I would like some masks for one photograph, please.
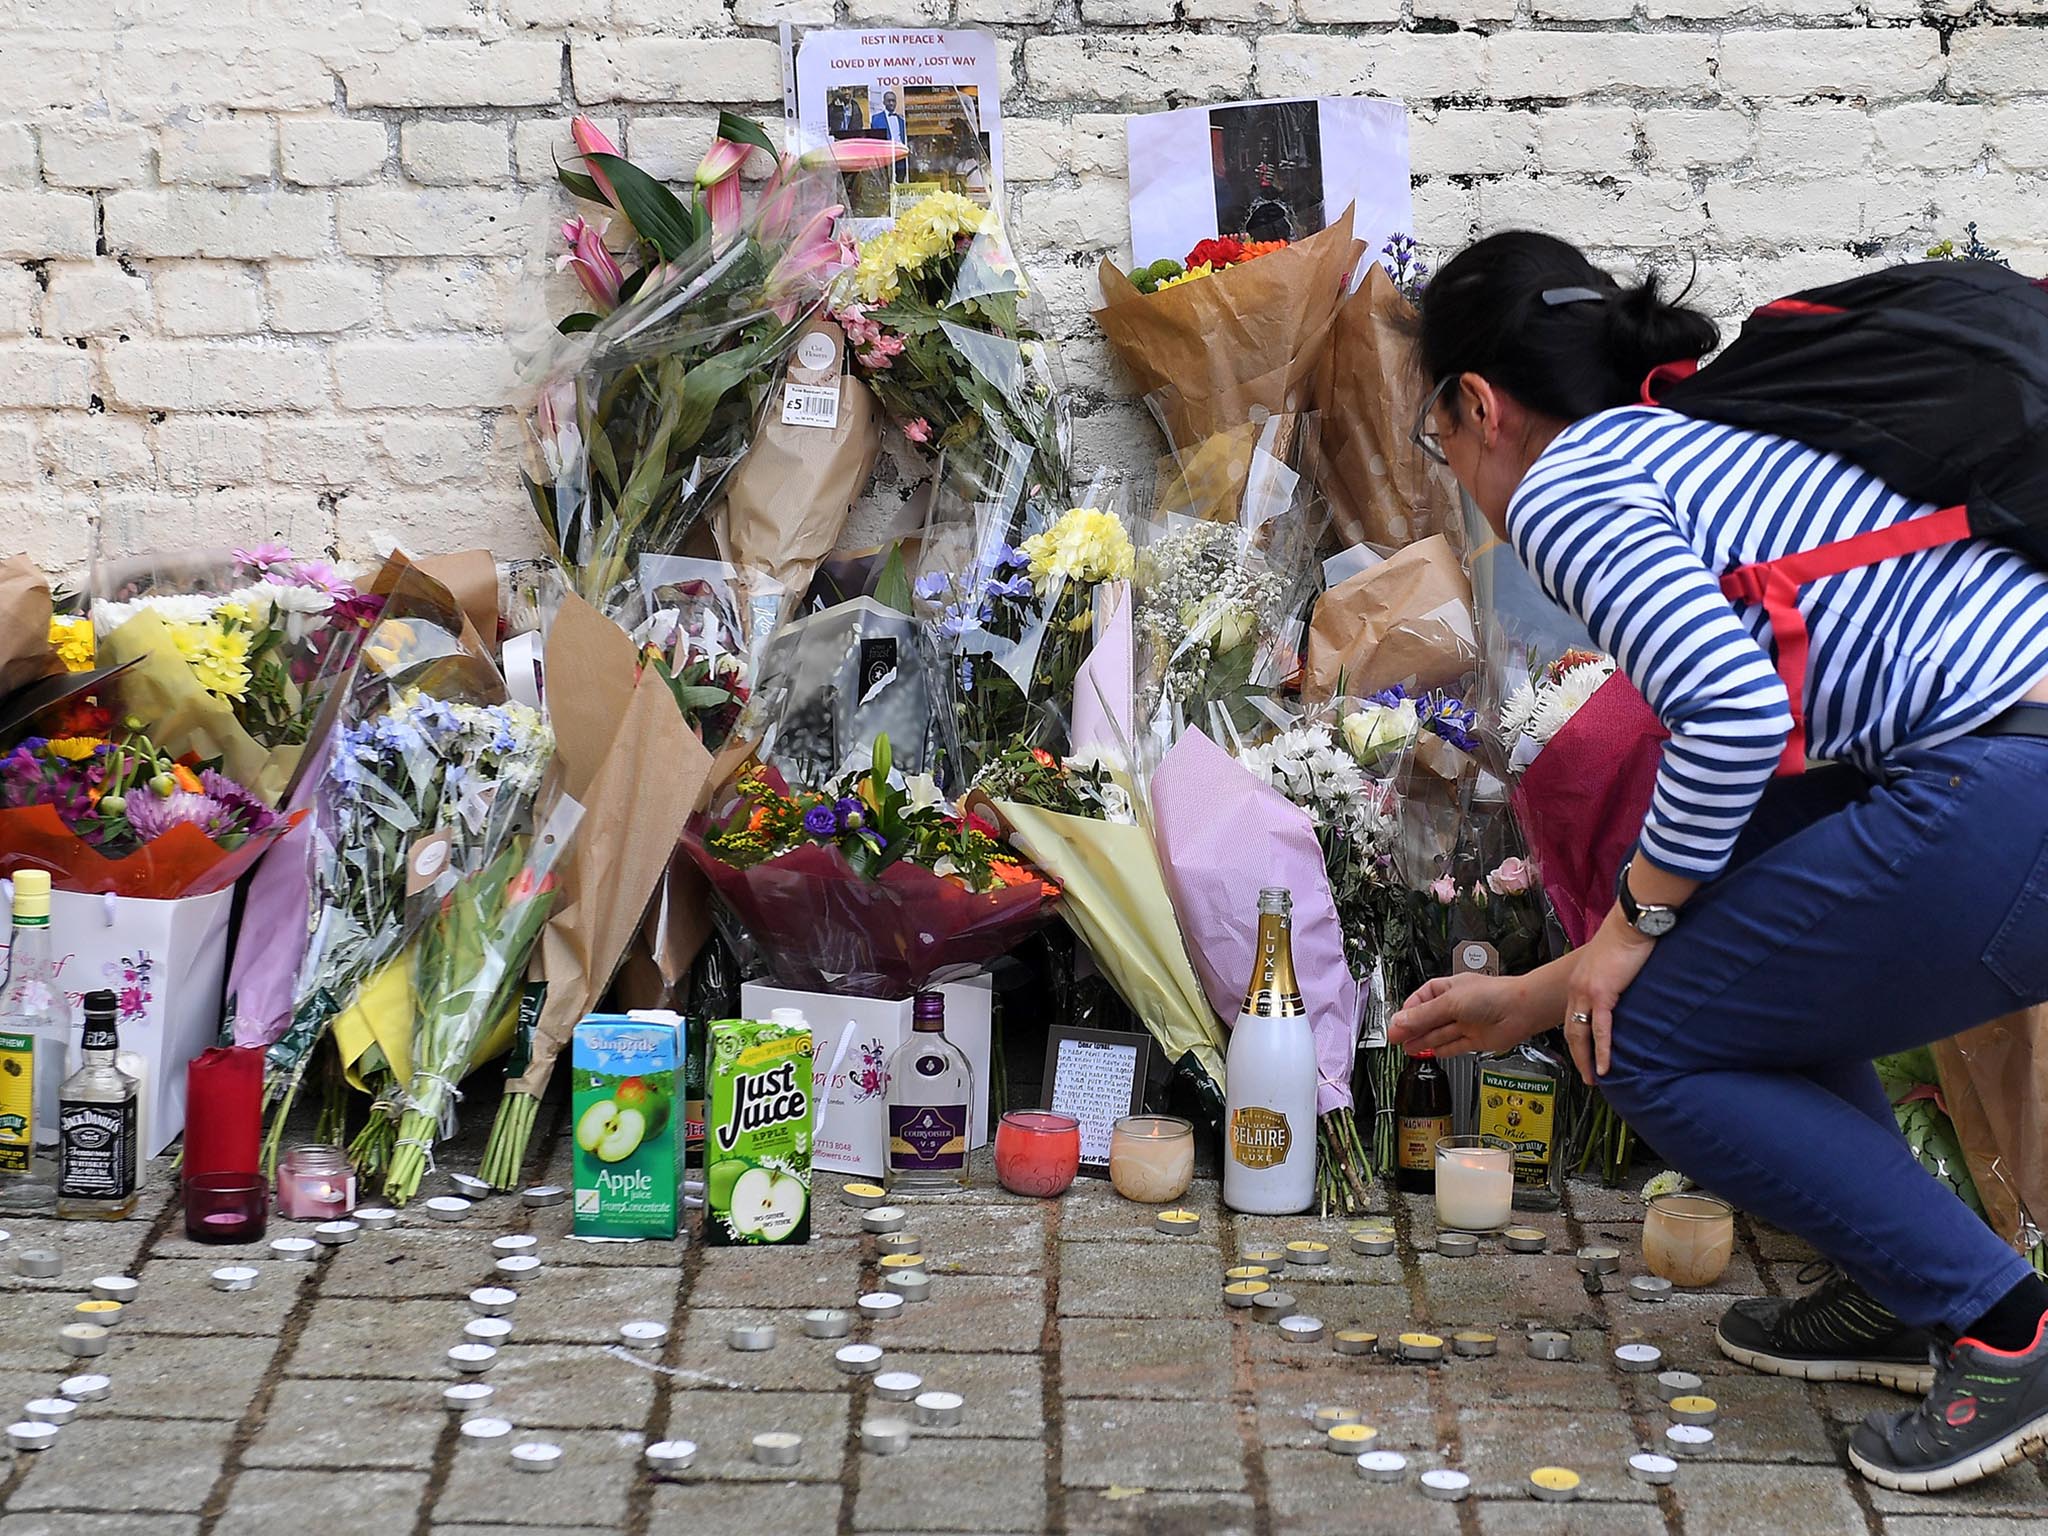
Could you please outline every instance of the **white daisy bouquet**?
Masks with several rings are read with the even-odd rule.
[[[1575,647],[1511,688],[1500,704],[1496,733],[1509,758],[1510,771],[1519,773],[1531,765],[1543,750],[1617,670],[1613,657]]]

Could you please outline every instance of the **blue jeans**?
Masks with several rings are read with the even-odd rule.
[[[1680,926],[1660,943],[1616,1010],[1611,1071],[1601,1085],[1614,1106],[1661,1153],[1706,1189],[1808,1241],[1910,1324],[1963,1330],[2030,1271],[2026,1263],[1910,1154],[1869,1061],[1935,1041],[2048,998],[2048,739],[1973,736],[1899,753],[1881,784],[1840,766],[1773,783],[1726,872],[1687,903]]]

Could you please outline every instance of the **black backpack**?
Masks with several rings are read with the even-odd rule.
[[[2048,567],[2048,288],[1994,263],[1964,260],[1907,264],[1778,300],[1757,310],[1725,352],[1686,378],[1684,365],[1654,374],[1645,399],[1689,415],[1780,435],[1839,454],[1905,495],[1944,507],[1964,505],[1971,534],[2005,543]]]

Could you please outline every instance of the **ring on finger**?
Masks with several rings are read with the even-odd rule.
[[[1568,1019],[1568,1024],[1589,1027],[1592,1021],[1591,1015],[1585,1012],[1573,1012]]]

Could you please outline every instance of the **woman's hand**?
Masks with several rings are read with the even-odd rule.
[[[1388,1039],[1412,1052],[1428,1050],[1441,1057],[1471,1052],[1494,1053],[1506,1051],[1552,1026],[1555,1022],[1541,1006],[1532,1006],[1532,990],[1520,984],[1522,979],[1468,974],[1432,979],[1415,992],[1391,1021]]]
[[[1568,993],[1564,1031],[1571,1055],[1583,1079],[1588,1083],[1605,1076],[1610,1066],[1613,1010],[1646,962],[1656,943],[1628,924],[1618,906],[1612,909],[1591,941],[1579,952]]]

